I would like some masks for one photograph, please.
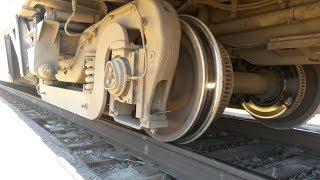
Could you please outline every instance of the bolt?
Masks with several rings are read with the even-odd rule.
[[[153,135],[154,134],[157,132],[157,129],[153,128],[151,128],[150,131]]]
[[[150,51],[148,57],[148,58],[152,63],[154,60],[155,56],[155,52],[154,51]]]
[[[82,104],[81,107],[85,109],[88,109],[88,104],[86,103],[84,104]]]
[[[292,103],[292,98],[288,98],[285,102],[286,107],[287,106],[290,106]]]
[[[147,25],[147,20],[145,18],[141,18],[142,25],[145,26]]]

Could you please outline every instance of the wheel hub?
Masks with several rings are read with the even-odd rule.
[[[120,58],[116,58],[106,63],[106,75],[105,88],[109,93],[118,97],[123,97],[121,96],[125,95],[128,90],[129,86],[129,68],[126,61]]]

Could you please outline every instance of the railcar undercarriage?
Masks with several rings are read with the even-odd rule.
[[[143,129],[151,136],[159,141],[185,143],[190,142],[200,137],[210,126],[214,125],[226,107],[244,109],[264,125],[277,129],[288,129],[296,127],[304,123],[318,112],[320,101],[320,3],[315,0],[139,0],[132,1],[127,0],[25,0],[17,14],[15,25],[5,35],[9,73],[13,82],[27,81],[36,85],[39,93],[44,100],[57,106],[92,120],[104,114],[112,117],[117,122],[136,129]]]

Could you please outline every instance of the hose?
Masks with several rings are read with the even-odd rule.
[[[68,26],[70,22],[75,15],[77,8],[77,0],[72,0],[72,13],[68,19],[67,20],[65,24],[64,29],[65,33],[69,36],[74,36],[78,37],[76,36],[80,36],[83,34],[81,33],[72,33],[68,31]]]

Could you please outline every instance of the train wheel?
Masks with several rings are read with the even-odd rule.
[[[257,96],[251,96],[242,104],[243,108],[247,111],[263,124],[275,129],[290,129],[302,125],[317,113],[320,106],[320,65],[304,65],[302,66],[285,66],[277,67],[278,71],[282,78],[279,95],[274,98],[270,98],[268,103],[268,98],[260,98]]]
[[[145,130],[149,135],[158,140],[167,142],[172,141],[183,143],[191,142],[201,136],[220,115],[228,104],[232,93],[232,66],[229,58],[226,52],[216,41],[208,28],[202,22],[195,18],[190,16],[180,16],[182,33],[180,48],[180,54],[179,59],[167,104],[168,114],[167,112],[168,127],[164,128],[160,128],[153,131]]]

